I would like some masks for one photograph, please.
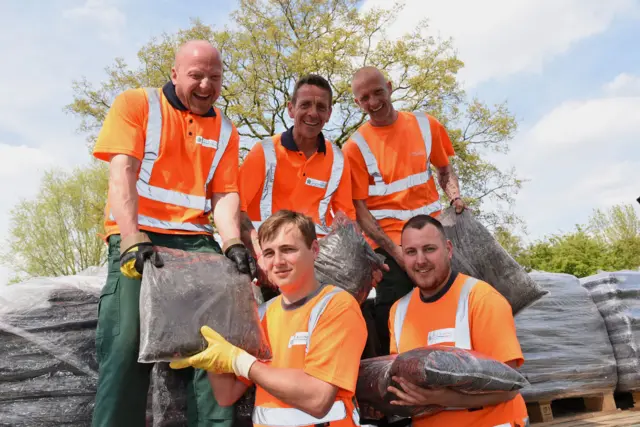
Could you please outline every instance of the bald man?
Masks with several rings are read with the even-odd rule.
[[[343,149],[350,165],[354,203],[358,222],[376,251],[386,257],[389,269],[376,289],[375,312],[376,331],[380,342],[379,354],[389,354],[389,334],[387,323],[390,309],[394,302],[412,290],[413,284],[405,271],[400,238],[404,224],[412,217],[421,214],[437,217],[442,209],[437,189],[431,171],[431,164],[435,168],[440,185],[458,214],[466,207],[461,197],[457,178],[449,162],[449,157],[454,155],[453,147],[444,126],[432,116],[422,112],[397,112],[391,100],[392,84],[376,67],[363,67],[355,73],[352,80],[352,89],[356,104],[369,116],[369,120],[353,133]],[[372,337],[375,331],[369,331]]]
[[[108,276],[100,297],[96,343],[99,366],[99,378],[92,426],[115,427],[144,427],[150,372],[154,364],[138,364],[140,322],[139,317],[140,284],[145,261],[150,260],[159,268],[163,262],[154,250],[154,245],[190,251],[223,253],[234,262],[241,273],[256,277],[255,263],[240,239],[240,207],[237,182],[238,178],[239,136],[235,127],[213,104],[220,95],[222,80],[222,64],[220,53],[206,41],[189,41],[178,49],[170,80],[161,88],[129,89],[117,96],[106,117],[93,152],[96,158],[108,162],[110,170],[108,199],[105,214],[105,239],[108,246]],[[191,369],[181,373],[188,384],[188,426],[232,426],[234,407],[220,407],[214,399],[205,371]],[[222,250],[214,239],[210,217],[211,213],[223,243]]]

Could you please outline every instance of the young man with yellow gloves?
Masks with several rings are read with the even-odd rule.
[[[243,350],[231,344],[209,327],[203,326],[201,331],[209,344],[207,349],[197,355],[171,363],[171,368],[178,369],[190,366],[208,371],[216,399],[223,405],[231,405],[241,397],[252,382],[257,388],[253,422],[255,426],[302,426],[329,425],[339,427],[359,426],[359,414],[354,395],[360,360],[367,336],[367,330],[357,301],[347,292],[331,285],[321,286],[315,278],[314,263],[319,251],[314,221],[310,218],[292,211],[282,210],[269,217],[260,227],[258,237],[269,278],[277,286],[282,294],[259,307],[262,325],[272,350],[272,360],[266,362],[260,361]]]

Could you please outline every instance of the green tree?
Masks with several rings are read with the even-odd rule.
[[[385,31],[395,19],[400,8],[397,4],[389,9],[376,9],[362,13],[357,9],[359,0],[240,0],[238,10],[231,14],[229,28],[215,30],[196,19],[189,28],[153,39],[138,52],[139,65],[131,67],[119,57],[107,70],[108,78],[97,86],[83,78],[74,83],[75,99],[66,109],[81,118],[80,130],[87,133],[92,143],[114,97],[127,88],[149,86],[157,87],[168,81],[176,47],[185,40],[197,38],[210,40],[222,50],[225,75],[219,107],[234,121],[245,141],[251,142],[279,132],[289,124],[286,107],[294,82],[303,74],[314,71],[330,80],[334,93],[334,114],[326,129],[326,135],[340,146],[366,118],[353,102],[350,87],[351,74],[362,65],[374,65],[384,70],[394,82],[393,98],[398,108],[406,110],[424,110],[439,118],[448,129],[456,151],[454,164],[461,181],[464,193],[473,209],[483,217],[489,226],[513,221],[514,217],[504,212],[497,213],[481,212],[482,201],[494,199],[508,206],[522,184],[513,171],[502,171],[483,156],[487,151],[507,152],[509,141],[516,130],[516,123],[505,104],[489,106],[475,99],[468,102],[455,77],[463,64],[457,57],[449,40],[440,41],[425,35],[426,21],[397,40],[389,39]]]
[[[88,267],[102,265],[105,260],[105,244],[100,238],[108,185],[108,168],[101,164],[93,163],[86,167],[77,169],[70,173],[57,169],[45,172],[38,195],[32,200],[23,200],[11,210],[8,250],[3,256],[3,261],[21,276],[54,276],[75,274]]]
[[[590,230],[599,241],[607,245],[608,249],[608,264],[614,269],[637,269],[640,265],[640,219],[634,206],[629,204],[615,205],[605,211],[599,209],[595,210],[589,221],[589,226]]]

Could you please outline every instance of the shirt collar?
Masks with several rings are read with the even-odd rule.
[[[175,90],[175,86],[171,80],[163,86],[162,90],[165,97],[171,106],[175,109],[182,111],[189,111],[187,107],[181,102],[177,95]],[[202,117],[216,117],[215,109],[212,107],[206,114],[202,115]]]
[[[448,281],[445,286],[436,293],[428,298],[424,298],[418,289],[421,301],[425,303],[432,303],[437,301],[445,295],[449,290],[455,281],[458,275],[457,271],[451,270],[450,276]]]
[[[299,150],[294,140],[293,133],[293,126],[286,131],[282,133],[281,138],[281,142],[283,146],[287,149],[291,151],[299,151]],[[317,150],[320,153],[326,154],[326,143],[325,138],[322,132],[318,135]]]

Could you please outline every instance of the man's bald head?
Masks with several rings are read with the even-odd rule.
[[[202,115],[206,114],[220,95],[222,82],[222,59],[219,51],[206,40],[191,40],[181,45],[176,52],[174,66],[172,70],[172,81],[175,86],[177,96],[184,105],[195,114]]]
[[[371,66],[367,66],[361,68],[354,73],[352,80],[352,90],[356,104],[369,115],[370,123],[374,126],[386,126],[391,124],[397,119],[397,113],[394,108],[391,99],[391,95],[392,91],[391,82],[387,80],[381,71],[375,67]]]

